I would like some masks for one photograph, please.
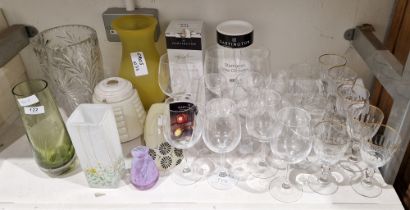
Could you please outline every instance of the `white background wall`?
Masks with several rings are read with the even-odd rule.
[[[271,49],[272,70],[286,67],[291,64],[314,58],[325,52],[344,53],[350,44],[342,38],[345,30],[362,23],[369,23],[374,24],[378,38],[383,39],[389,20],[394,0],[389,0],[137,0],[137,7],[151,7],[159,9],[161,26],[163,32],[171,19],[200,19],[205,21],[206,27],[207,45],[215,44],[215,28],[218,23],[230,19],[242,19],[251,22],[255,28],[255,45],[264,45]],[[106,76],[115,74],[119,66],[121,54],[121,44],[108,42],[105,33],[101,15],[108,7],[122,7],[122,0],[0,0],[0,6],[3,10],[10,24],[22,23],[36,26],[40,31],[57,25],[68,24],[83,24],[91,26],[97,31],[103,56]],[[40,77],[35,57],[30,49],[26,48],[21,54],[31,77]],[[358,65],[357,69],[364,77],[368,77],[363,66]],[[164,40],[160,39],[159,49],[163,52],[164,46]]]

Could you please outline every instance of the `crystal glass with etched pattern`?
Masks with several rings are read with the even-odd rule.
[[[31,41],[35,54],[39,60],[40,66],[44,74],[52,92],[57,102],[58,106],[62,107],[69,116],[77,106],[82,103],[91,103],[93,90],[97,83],[101,80],[103,75],[102,62],[96,31],[90,27],[82,25],[64,25],[48,29],[40,33],[35,37]]]

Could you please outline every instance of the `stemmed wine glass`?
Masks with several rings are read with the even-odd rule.
[[[329,83],[328,70],[333,67],[344,66],[346,65],[347,61],[347,60],[344,56],[336,54],[323,54],[318,57],[318,61],[320,70],[321,73],[320,73],[322,81],[324,87],[323,90],[324,90],[326,95],[328,95],[329,91]]]
[[[277,113],[281,107],[281,95],[272,89],[264,88],[260,88],[253,91],[249,96],[248,112],[246,116],[246,128],[249,135],[262,144],[261,147],[262,151],[256,154],[250,163],[249,167],[252,175],[258,178],[265,179],[272,177],[277,173],[277,169],[270,166],[267,161],[267,157],[266,144],[270,142],[270,140],[279,134],[276,118]]]
[[[345,66],[347,62],[347,60],[344,56],[336,54],[332,54],[326,53],[328,54],[324,54],[320,55],[318,59],[321,70],[323,73],[327,73],[326,71],[331,68],[333,67],[340,66]]]
[[[337,89],[340,85],[345,84],[357,83],[356,82],[357,78],[358,78],[357,74],[354,70],[347,66],[336,66],[336,67],[329,68],[327,72],[328,84],[328,94],[335,96],[337,95]]]
[[[204,78],[205,85],[207,89],[218,97],[223,97],[224,94],[228,87],[228,81],[224,75],[220,73],[205,73]]]
[[[248,113],[249,103],[251,100],[251,95],[256,92],[260,89],[264,87],[265,87],[265,79],[261,73],[252,71],[248,71],[240,74],[236,77],[234,87],[233,93],[231,98],[235,101],[239,115],[242,117],[246,117]]]
[[[351,183],[352,188],[359,194],[363,196],[372,198],[376,197],[380,195],[382,191],[381,187],[379,186],[373,176],[377,168],[383,166],[388,162],[399,147],[401,142],[401,138],[399,133],[393,128],[387,125],[376,125],[372,127],[378,127],[376,134],[372,137],[362,140],[361,149],[361,156],[363,161],[367,164],[367,168],[365,172],[364,178],[359,182],[356,180],[352,180]]]
[[[330,195],[335,193],[338,189],[338,185],[335,180],[335,177],[332,176],[330,167],[338,162],[342,158],[348,147],[349,143],[349,136],[346,129],[346,126],[336,121],[322,121],[317,124],[314,128],[313,133],[314,131],[313,149],[318,157],[320,162],[322,163],[322,172],[309,181],[309,187],[315,192],[319,194],[326,195]]]
[[[384,117],[383,111],[377,107],[369,104],[365,101],[350,104],[346,110],[347,114],[347,128],[349,135],[352,140],[352,153],[348,157],[348,161],[342,161],[340,164],[343,168],[349,171],[356,172],[362,171],[366,166],[363,162],[360,161],[359,150],[360,152],[360,144],[363,139],[367,139],[372,137],[376,133],[383,121]]]
[[[186,95],[178,95],[171,98],[166,99],[165,103],[167,107],[162,117],[162,131],[166,141],[172,146],[179,149],[188,149],[195,145],[200,139],[203,129],[201,111],[192,98],[192,96]],[[184,155],[185,162],[175,169],[172,174],[172,178],[177,184],[184,185],[190,185],[200,180],[202,176],[199,172],[188,163],[188,158]]]
[[[250,170],[249,164],[248,160],[253,158],[252,156],[258,148],[258,142],[255,141],[254,137],[248,134],[246,127],[246,117],[249,112],[248,110],[249,106],[248,105],[251,100],[251,95],[259,89],[265,86],[265,79],[261,73],[254,71],[246,71],[241,73],[236,77],[231,99],[235,101],[237,111],[240,117],[241,125],[241,141],[238,147],[237,152],[235,155],[240,158],[235,158],[232,162],[232,169],[240,180],[247,179],[252,170]]]
[[[226,190],[231,188],[236,185],[238,179],[232,174],[228,170],[225,166],[225,154],[235,149],[239,143],[241,138],[241,123],[237,114],[234,101],[226,98],[215,98],[206,103],[205,121],[203,137],[205,145],[212,151],[220,154],[220,164],[215,173],[208,178],[208,183],[213,187],[220,190]]]
[[[337,89],[337,95],[336,108],[339,116],[343,116],[343,120],[345,121],[347,120],[348,112],[347,110],[350,105],[360,103],[364,105],[362,106],[367,106],[370,94],[366,88],[361,85],[354,83],[347,84],[341,84]],[[340,164],[343,168],[349,171],[355,172],[359,172],[363,170],[363,166],[360,166],[361,162],[359,161],[360,157],[359,153],[360,151],[359,146],[360,148],[360,139],[353,137],[351,140],[351,154],[349,154],[346,161],[341,161]]]
[[[270,193],[274,198],[282,202],[288,202],[286,203],[294,202],[300,199],[302,195],[302,188],[299,184],[289,182],[289,164],[295,164],[304,160],[310,153],[312,146],[312,140],[310,136],[310,121],[311,119],[309,113],[303,109],[296,107],[285,107],[278,111],[276,119],[278,121],[277,126],[280,133],[276,137],[271,140],[270,145],[272,151],[278,158],[287,163],[286,175],[285,177],[281,176],[274,179],[269,185]]]
[[[270,51],[266,48],[255,48],[237,49],[229,50],[218,47],[211,47],[206,50],[205,55],[204,63],[205,75],[213,73],[217,73],[223,75],[227,80],[227,87],[224,92],[229,99],[233,91],[236,79],[239,74],[246,72],[258,72],[265,76],[268,72],[270,64]]]
[[[197,93],[198,86],[200,77],[197,73],[196,67],[193,63],[188,62],[186,58],[181,58],[174,61],[169,61],[167,52],[160,57],[158,73],[158,81],[160,88],[164,94],[171,97],[180,95],[185,94],[189,94],[193,95]]]

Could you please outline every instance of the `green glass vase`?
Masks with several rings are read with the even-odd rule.
[[[34,158],[40,168],[45,172],[51,176],[56,176],[65,172],[74,167],[75,151],[68,133],[58,109],[48,88],[47,82],[43,80],[28,80],[20,83],[13,87],[12,92],[15,97],[17,104],[26,132],[29,141],[32,147]]]
[[[145,109],[148,110],[151,105],[155,103],[162,102],[165,98],[158,84],[158,71],[159,59],[160,57],[155,47],[154,36],[155,31],[158,21],[152,16],[133,15],[131,16],[123,16],[113,20],[112,25],[118,34],[122,44],[122,55],[121,64],[119,72],[119,76],[130,81],[138,92],[141,100]]]

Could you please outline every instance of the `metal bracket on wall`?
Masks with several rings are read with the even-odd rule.
[[[25,47],[29,44],[29,38],[33,37],[39,32],[36,28],[32,26],[22,25],[13,25],[0,32],[0,67],[3,66],[15,56]]]
[[[393,100],[393,105],[391,109],[387,124],[398,130],[402,139],[401,145],[398,150],[393,156],[388,164],[381,168],[381,172],[387,184],[393,184],[398,172],[407,147],[410,139],[410,70],[410,54],[404,67],[384,46],[377,38],[374,34],[374,29],[370,24],[365,24],[352,29],[350,29],[345,32],[345,39],[351,41],[352,45],[368,66],[373,75],[377,78],[384,88],[389,93]]]
[[[149,8],[138,8],[132,11],[126,11],[125,8],[109,8],[105,11],[104,11],[102,15],[105,29],[106,31],[107,40],[111,42],[120,42],[119,36],[118,36],[117,32],[113,29],[111,25],[113,20],[119,17],[127,15],[139,15],[152,16],[156,18],[158,22],[154,36],[155,36],[153,40],[158,41],[160,34],[160,29],[159,18],[158,20],[159,13],[157,9]]]

